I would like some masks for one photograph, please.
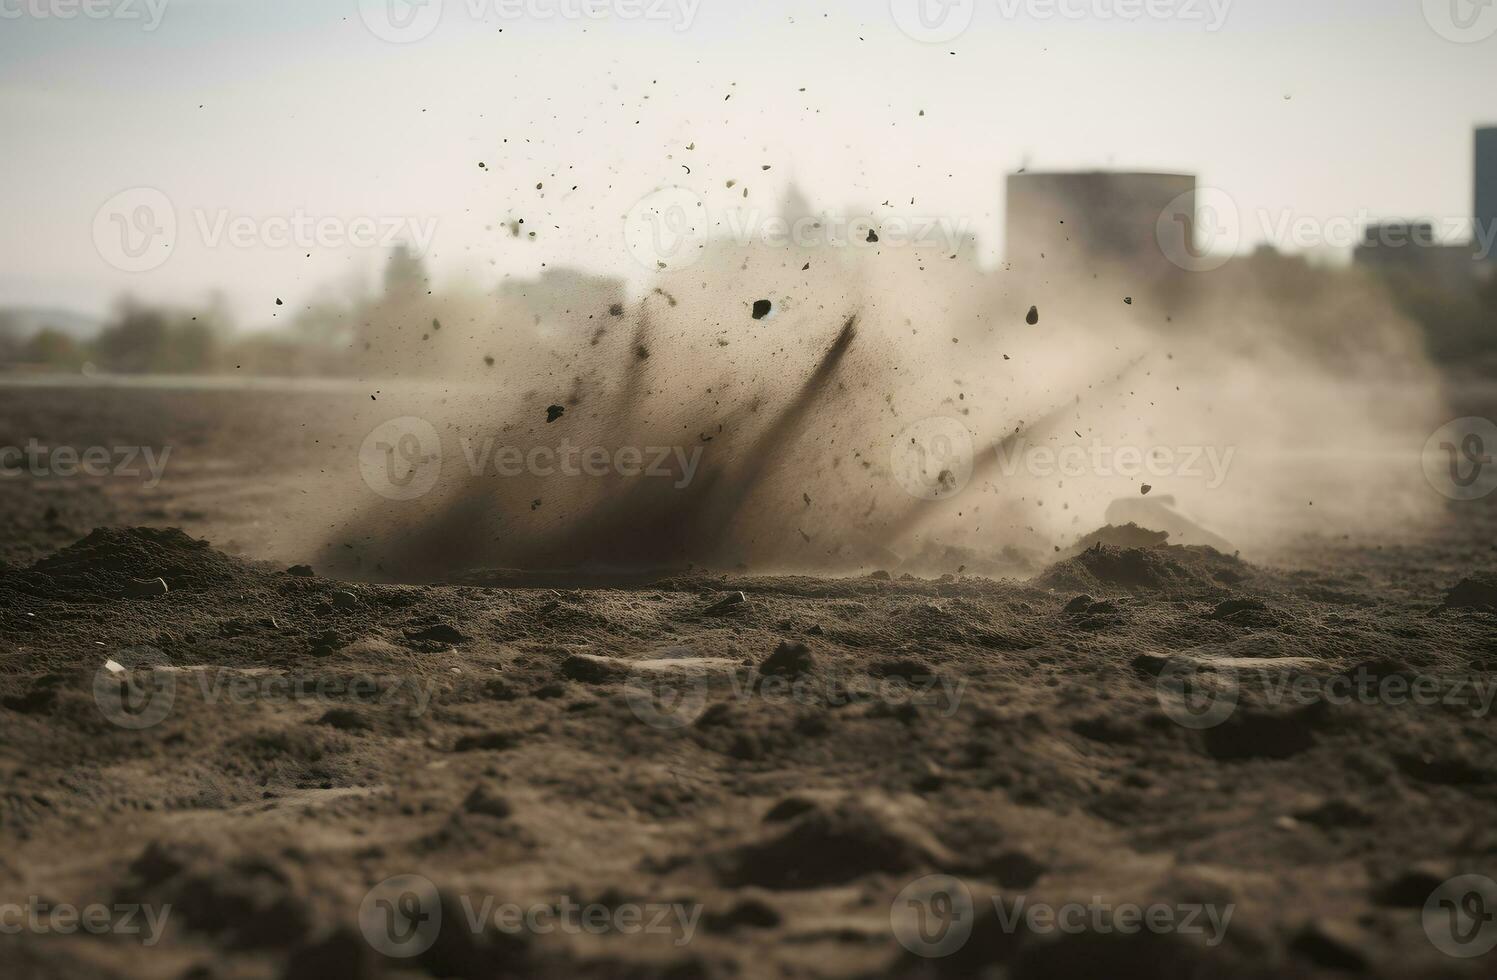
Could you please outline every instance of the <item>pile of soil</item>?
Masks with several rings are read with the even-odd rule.
[[[1168,545],[1169,532],[1152,530],[1130,522],[1122,525],[1108,524],[1084,536],[1066,553],[1066,557],[1072,557],[1100,544],[1120,548],[1152,548]]]
[[[1443,608],[1450,609],[1458,608],[1497,611],[1497,574],[1485,572],[1479,572],[1463,579],[1454,587],[1448,591],[1444,600]]]
[[[1034,581],[1036,586],[1062,591],[1098,592],[1110,589],[1138,592],[1202,593],[1242,584],[1254,576],[1253,568],[1239,558],[1224,555],[1212,548],[1203,546],[1166,546],[1121,548],[1098,542],[1072,558],[1058,562]]]
[[[214,550],[206,540],[193,539],[179,528],[99,528],[74,544],[33,564],[26,577],[30,592],[79,599],[111,599],[139,595],[139,584],[161,579],[170,590],[201,591],[227,584],[246,571],[245,563]]]

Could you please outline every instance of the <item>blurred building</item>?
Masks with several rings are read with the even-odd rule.
[[[1371,223],[1363,229],[1362,243],[1355,249],[1354,262],[1380,273],[1398,272],[1419,277],[1430,288],[1455,292],[1469,289],[1473,278],[1473,244],[1466,242],[1451,243],[1438,241],[1433,223],[1426,221],[1409,221],[1396,220]]]
[[[535,327],[543,329],[574,329],[590,320],[608,316],[612,310],[621,309],[627,297],[627,284],[623,279],[595,274],[570,268],[548,267],[537,278],[507,279],[499,287],[499,298],[512,310],[520,311]]]
[[[1366,225],[1362,240],[1354,254],[1354,262],[1380,272],[1400,272],[1421,277],[1432,287],[1451,290],[1469,289],[1478,274],[1493,268],[1497,258],[1483,246],[1497,236],[1497,127],[1482,127],[1474,131],[1473,196],[1473,237],[1470,241],[1452,242],[1439,240],[1432,222],[1382,221]]]
[[[1355,264],[1377,276],[1397,306],[1422,327],[1429,352],[1438,360],[1462,364],[1464,368],[1485,364],[1497,368],[1497,343],[1491,327],[1497,314],[1497,262],[1492,246],[1497,233],[1497,127],[1484,127],[1474,131],[1472,233],[1469,237],[1462,233],[1457,241],[1451,231],[1466,222],[1453,220],[1448,227],[1430,222],[1384,221],[1367,225],[1354,255]]]
[[[1475,135],[1474,160],[1474,204],[1473,213],[1477,226],[1479,240],[1483,234],[1490,243],[1497,234],[1497,126],[1477,128]],[[1497,265],[1497,255],[1480,256],[1489,270]]]
[[[1175,226],[1188,247],[1193,247],[1194,235],[1196,177],[1187,174],[1095,171],[1085,172],[1015,173],[1007,177],[1006,256],[1010,263],[1026,267],[1043,260],[1061,265],[1088,265],[1100,259],[1113,259],[1144,267],[1156,267],[1165,272],[1172,268],[1161,244],[1159,228]]]

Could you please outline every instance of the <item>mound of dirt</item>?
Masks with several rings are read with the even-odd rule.
[[[1212,548],[1203,546],[1165,546],[1120,548],[1098,542],[1075,556],[1058,562],[1034,581],[1035,586],[1061,591],[1093,593],[1109,589],[1133,592],[1197,592],[1241,584],[1253,574],[1251,566],[1237,558],[1224,555]]]
[[[1068,557],[1072,557],[1100,544],[1122,549],[1133,548],[1151,548],[1164,546],[1168,544],[1169,535],[1168,531],[1154,531],[1131,522],[1123,525],[1108,524],[1080,538],[1074,546],[1063,554]]]
[[[742,846],[720,858],[720,878],[732,885],[755,885],[772,889],[788,889],[841,884],[871,873],[907,873],[951,860],[944,848],[917,823],[891,805],[878,801],[847,799],[834,804],[811,803],[765,838]]]
[[[159,578],[169,590],[199,591],[227,583],[247,571],[244,563],[212,549],[208,541],[193,539],[178,528],[99,528],[69,547],[32,565],[27,576],[32,592],[64,594],[74,598],[115,598],[151,594],[148,585]]]
[[[1497,573],[1478,572],[1462,580],[1446,594],[1443,605],[1445,609],[1466,608],[1493,611],[1497,611]]]

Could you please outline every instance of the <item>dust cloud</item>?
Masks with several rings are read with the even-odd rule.
[[[860,242],[837,248],[705,240],[683,269],[664,268],[641,294],[606,306],[586,289],[554,301],[554,315],[534,316],[470,287],[431,297],[402,314],[408,326],[381,401],[361,415],[365,433],[394,416],[428,423],[437,441],[365,440],[361,470],[333,473],[320,497],[341,509],[317,512],[325,562],[350,574],[426,581],[499,568],[605,578],[689,568],[775,572],[1032,575],[1099,525],[1130,522],[1171,532],[1171,543],[1208,543],[1261,558],[1307,534],[1402,535],[1438,518],[1438,498],[1424,485],[1417,454],[1443,414],[1438,382],[1412,326],[1363,274],[1263,252],[1205,274],[1161,269],[1157,258],[1028,259],[986,270],[962,243],[935,248]],[[441,477],[417,495],[378,492],[380,452],[392,475],[440,460]],[[439,378],[400,378],[431,345],[430,321],[444,333]]]

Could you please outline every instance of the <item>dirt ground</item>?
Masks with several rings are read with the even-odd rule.
[[[1451,505],[1447,526],[1412,544],[1369,527],[1364,538],[1309,539],[1266,561],[1199,548],[1102,546],[1065,558],[1028,581],[886,575],[841,578],[681,575],[627,589],[345,582],[294,564],[313,474],[357,444],[339,409],[363,390],[275,391],[0,387],[0,445],[173,447],[158,486],[145,475],[0,478],[0,975],[17,978],[608,977],[1103,977],[1492,976],[1497,898],[1462,876],[1497,877],[1497,502]],[[101,908],[97,930],[13,915],[60,907]],[[1490,415],[1494,402],[1478,392],[1465,409]]]

